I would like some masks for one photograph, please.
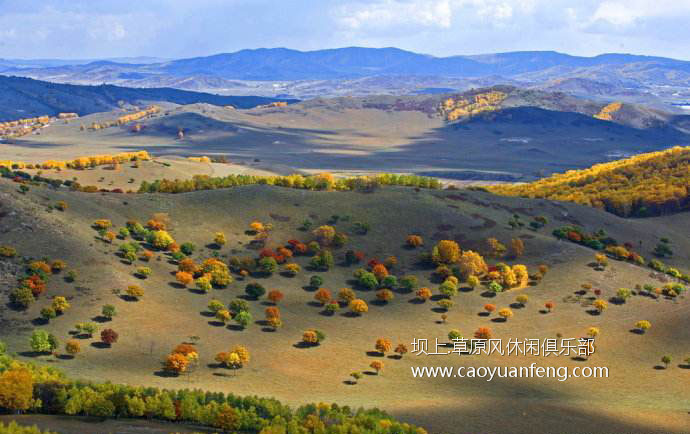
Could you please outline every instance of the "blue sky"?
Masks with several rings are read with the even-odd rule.
[[[132,1],[89,0],[0,0],[0,58],[97,58],[143,56],[175,58],[200,56],[249,48],[284,47],[306,50],[352,46],[384,47],[391,46],[440,56],[523,50],[554,50],[579,55],[594,55],[606,52],[621,52],[666,56],[690,60],[690,0],[371,0],[367,1],[345,0],[144,0]]]

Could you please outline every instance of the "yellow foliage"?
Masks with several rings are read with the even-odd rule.
[[[690,209],[690,147],[676,147],[663,151],[641,154],[630,158],[595,165],[588,169],[580,170],[572,170],[527,184],[506,184],[490,186],[488,190],[501,195],[569,201],[602,209],[620,216],[648,216]]]
[[[498,91],[490,91],[476,94],[468,98],[449,98],[443,101],[439,109],[441,113],[447,121],[451,122],[461,118],[473,116],[483,112],[495,111],[499,109],[500,105],[507,96],[505,93]]]
[[[601,108],[600,112],[594,115],[594,118],[602,120],[611,121],[613,120],[612,114],[613,114],[620,110],[622,106],[622,102],[613,102]]]

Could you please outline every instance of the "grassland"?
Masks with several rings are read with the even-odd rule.
[[[430,432],[533,432],[536,425],[543,432],[684,432],[687,425],[687,369],[681,368],[690,337],[686,298],[654,298],[637,295],[599,315],[588,314],[587,296],[576,295],[584,282],[611,298],[618,288],[645,284],[662,285],[664,277],[627,262],[614,261],[603,271],[592,269],[593,250],[553,238],[552,229],[572,223],[591,231],[602,229],[616,239],[634,244],[647,257],[662,236],[671,239],[675,254],[664,261],[686,271],[690,258],[687,219],[682,215],[629,221],[589,207],[543,200],[501,197],[478,191],[416,191],[406,188],[384,188],[373,193],[304,191],[265,186],[254,186],[172,195],[89,194],[39,186],[22,195],[9,180],[0,180],[2,244],[12,245],[25,257],[63,259],[79,276],[70,284],[57,275],[49,279],[47,296],[67,295],[73,309],[44,326],[35,320],[48,300],[45,296],[24,312],[3,305],[0,312],[0,338],[22,357],[59,367],[77,378],[170,388],[195,388],[274,397],[294,405],[322,401],[385,409],[395,416],[428,428]],[[398,257],[395,275],[415,274],[423,287],[438,288],[430,269],[419,264],[419,251],[403,248],[405,237],[411,233],[421,234],[427,251],[438,239],[455,239],[463,248],[482,251],[486,237],[495,237],[507,244],[511,238],[523,239],[527,252],[518,260],[533,270],[541,263],[551,268],[539,285],[489,296],[483,289],[462,288],[444,324],[433,302],[415,304],[412,293],[398,292],[388,305],[373,303],[374,292],[356,288],[357,295],[369,302],[369,312],[357,319],[341,313],[327,317],[313,302],[313,289],[308,286],[310,275],[320,274],[326,288],[353,287],[352,274],[355,268],[341,265],[345,249],[363,250],[368,258]],[[290,239],[310,240],[310,233],[298,230],[305,218],[321,225],[339,215],[337,230],[349,234],[348,246],[335,251],[337,265],[329,272],[304,271],[294,278],[280,276],[245,278],[238,277],[226,288],[200,294],[175,284],[176,265],[160,252],[149,264],[154,273],[144,281],[133,276],[134,268],[115,255],[120,240],[105,244],[90,226],[95,219],[108,218],[119,228],[132,218],[144,222],[155,213],[167,213],[172,223],[171,234],[180,242],[190,241],[200,247],[193,257],[256,255],[246,230],[254,219],[274,225],[267,244],[276,248]],[[468,338],[479,326],[490,326],[498,338],[581,337],[589,326],[600,327],[596,354],[586,362],[565,358],[478,356],[406,356],[400,360],[372,356],[375,339],[382,337],[409,344],[414,338],[445,339],[449,330],[457,328]],[[564,383],[551,379],[412,379],[410,366],[522,366],[534,362],[542,366],[607,366],[611,372],[608,379],[572,379]],[[249,325],[246,330],[217,326],[205,308],[212,297],[227,303],[243,294],[246,283],[255,280],[286,293],[280,307],[285,325],[276,332],[265,331],[261,323]],[[72,360],[30,356],[27,337],[35,327],[45,328],[65,340],[75,324],[97,317],[103,304],[114,303],[119,313],[108,325],[118,331],[121,340],[108,349],[83,343],[84,352]],[[201,364],[194,373],[174,378],[161,374],[161,361],[176,344],[198,335]],[[238,343],[247,346],[252,354],[251,363],[234,375],[211,367],[214,355]],[[530,295],[526,308],[514,308],[515,317],[504,323],[479,315],[485,302],[505,308],[514,302],[517,292]],[[4,295],[14,286],[22,265],[19,259],[0,261],[4,270],[0,288]],[[517,213],[525,221],[544,215],[550,223],[540,230],[511,229],[508,222]],[[366,369],[373,359],[386,363],[381,375],[367,375],[356,385],[347,384],[349,372]],[[298,345],[303,331],[314,327],[326,332],[327,340],[315,348],[302,348]],[[114,292],[136,282],[147,291],[139,302],[125,301]],[[648,319],[653,327],[643,336],[631,332],[635,321]],[[229,242],[218,251],[211,246],[214,232],[224,231]],[[260,321],[266,302],[249,300],[254,319]],[[358,234],[352,226],[358,220],[372,227],[366,235]],[[672,354],[671,368],[658,370],[661,355]],[[540,313],[547,300],[557,304],[552,314]],[[64,212],[49,208],[61,200],[69,205]],[[305,269],[309,257],[295,259]]]

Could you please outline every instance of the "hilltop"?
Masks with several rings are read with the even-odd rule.
[[[569,171],[527,184],[501,185],[489,187],[491,191],[500,194],[523,197],[570,201],[603,209],[620,216],[635,216],[642,217],[690,210],[690,147],[675,147],[665,151],[637,155],[626,159],[596,165],[589,169]]]

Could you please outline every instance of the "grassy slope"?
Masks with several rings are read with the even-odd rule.
[[[49,284],[49,294],[72,296],[73,310],[45,327],[65,339],[73,324],[97,316],[103,303],[115,303],[120,313],[111,324],[122,338],[112,349],[97,349],[84,343],[84,352],[73,361],[50,360],[73,375],[84,378],[171,387],[192,387],[273,396],[295,404],[307,401],[330,401],[359,406],[378,406],[404,418],[430,427],[430,432],[533,432],[536,423],[544,431],[682,432],[687,417],[686,372],[674,366],[685,357],[690,336],[686,302],[635,297],[623,306],[613,306],[600,317],[590,316],[581,305],[561,301],[587,281],[611,296],[618,287],[651,282],[648,270],[615,261],[606,272],[597,272],[588,267],[593,251],[554,239],[549,232],[556,226],[572,221],[594,230],[602,227],[621,241],[643,241],[645,255],[661,235],[673,238],[678,256],[667,262],[685,268],[690,261],[690,245],[681,219],[627,220],[577,205],[499,197],[477,192],[419,192],[395,187],[372,194],[313,192],[256,186],[178,195],[93,195],[35,188],[25,197],[15,192],[16,185],[0,182],[2,244],[15,244],[23,255],[64,259],[80,273],[76,284],[69,285],[54,277]],[[153,276],[140,283],[148,293],[137,304],[118,299],[111,291],[137,282],[131,266],[123,264],[113,254],[116,249],[95,239],[90,224],[95,218],[110,218],[119,227],[131,218],[145,220],[154,212],[168,212],[174,223],[172,233],[178,241],[192,241],[201,246],[211,241],[213,231],[224,230],[230,242],[220,253],[243,252],[250,238],[243,232],[254,218],[275,224],[271,240],[276,245],[290,238],[306,238],[297,228],[309,214],[319,224],[335,214],[369,222],[373,228],[368,236],[351,235],[351,246],[379,258],[395,253],[401,260],[395,274],[415,273],[427,286],[430,272],[415,266],[416,252],[401,247],[406,234],[419,231],[430,245],[434,239],[455,238],[466,248],[475,248],[489,235],[504,241],[521,234],[528,250],[523,262],[532,267],[545,262],[553,268],[540,285],[526,289],[531,301],[506,324],[476,315],[487,301],[505,307],[514,301],[515,293],[503,293],[489,300],[477,291],[460,293],[445,325],[437,323],[440,314],[430,311],[434,304],[410,304],[411,294],[398,294],[389,306],[370,305],[370,312],[361,318],[320,316],[320,308],[308,305],[314,295],[303,288],[311,273],[305,272],[292,279],[277,276],[260,281],[268,288],[280,288],[287,296],[281,307],[285,325],[278,333],[265,332],[255,323],[243,332],[211,326],[203,313],[208,300],[215,297],[227,302],[243,292],[245,282],[237,281],[225,289],[202,295],[172,286],[174,266],[164,260],[152,262]],[[598,352],[587,364],[610,367],[610,379],[576,379],[562,383],[552,379],[412,380],[408,366],[520,366],[535,362],[543,366],[576,366],[584,363],[568,359],[512,357],[407,356],[401,361],[386,359],[382,376],[366,376],[356,387],[343,384],[351,370],[365,370],[373,358],[367,355],[379,335],[407,344],[414,338],[443,339],[450,328],[459,328],[465,336],[488,324],[498,337],[540,338],[581,336],[588,325],[602,328]],[[201,367],[189,377],[166,378],[155,375],[166,352],[190,335],[200,335]],[[2,307],[0,335],[16,351],[26,351],[32,320],[47,301],[45,297],[23,314]],[[206,367],[215,353],[236,344],[247,344],[254,358],[236,377],[219,376],[220,372]],[[548,216],[553,223],[539,233],[510,231],[505,223],[514,212]],[[329,336],[323,346],[306,350],[294,347],[305,328],[320,327]],[[334,291],[348,284],[353,268],[338,267],[323,275],[326,287]],[[628,332],[637,319],[649,319],[654,327],[643,337]],[[660,356],[668,353],[675,357],[672,370],[654,370]],[[71,207],[64,213],[45,211],[45,204],[65,199]],[[547,316],[538,312],[547,299],[558,303],[554,312]],[[256,320],[263,318],[261,302],[250,302]],[[357,291],[367,301],[374,298],[373,292]],[[351,225],[341,222],[338,229],[348,231]],[[3,282],[3,293],[12,281]]]

